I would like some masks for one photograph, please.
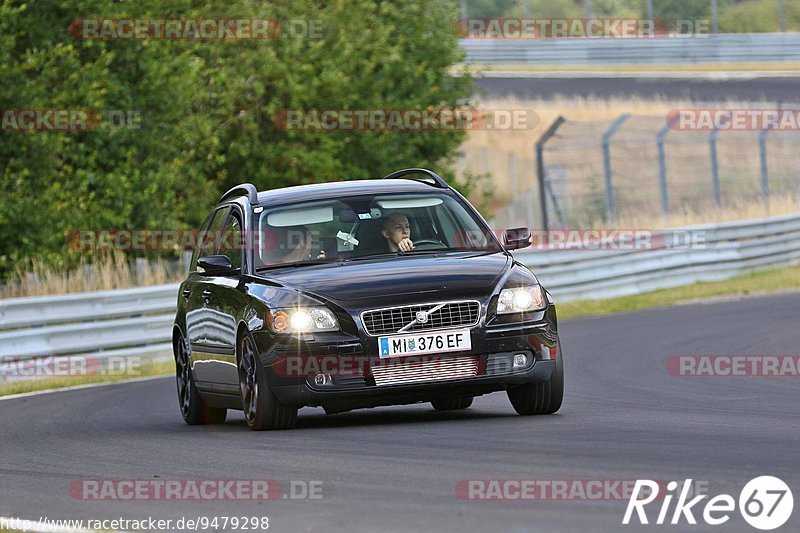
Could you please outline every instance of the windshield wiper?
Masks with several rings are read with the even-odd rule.
[[[342,262],[347,262],[386,258],[433,254],[445,253],[449,251],[445,249],[439,249],[437,250],[413,250],[406,252],[390,252],[356,257],[342,260]]]
[[[288,263],[280,263],[258,267],[254,270],[257,272],[282,268],[287,268],[305,266],[319,265],[324,264],[330,264],[335,263],[340,261],[331,259],[332,260],[310,260],[300,261]]]
[[[418,255],[431,254],[445,253],[451,250],[446,249],[435,249],[433,250],[412,250],[405,252],[398,252],[397,255],[402,256]]]
[[[340,260],[345,263],[349,262],[376,259],[392,257],[395,257],[399,254],[395,252],[389,252],[387,253],[373,254],[345,259]]]

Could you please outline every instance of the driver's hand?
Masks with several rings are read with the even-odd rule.
[[[413,242],[410,238],[405,238],[398,243],[398,246],[401,251],[406,252],[413,250],[414,246]]]

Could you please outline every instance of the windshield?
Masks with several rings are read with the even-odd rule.
[[[441,192],[364,195],[301,203],[264,209],[258,216],[255,236],[256,268],[266,268],[272,266],[365,259],[393,254],[418,254],[463,251],[495,252],[501,250],[497,242],[477,219],[452,195]]]

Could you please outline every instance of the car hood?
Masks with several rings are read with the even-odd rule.
[[[388,304],[401,304],[405,301],[416,298],[422,293],[431,293],[431,297],[435,299],[485,294],[494,287],[512,262],[505,253],[471,254],[450,254],[443,256],[400,256],[387,258],[274,270],[261,274],[266,278],[308,294],[339,302],[361,302],[367,305],[378,301]]]

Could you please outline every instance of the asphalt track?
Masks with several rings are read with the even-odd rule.
[[[762,474],[778,475],[794,489],[796,507],[800,502],[800,462],[798,452],[800,386],[797,378],[692,378],[669,375],[665,361],[673,354],[798,354],[800,293],[704,304],[695,304],[606,317],[566,320],[560,325],[566,365],[567,388],[565,404],[559,414],[546,417],[518,417],[502,393],[477,398],[470,410],[453,413],[435,412],[427,405],[362,410],[328,417],[314,409],[302,409],[298,428],[294,431],[250,433],[238,412],[229,412],[229,422],[219,427],[188,427],[180,419],[173,380],[164,379],[0,401],[2,457],[0,493],[0,515],[28,518],[172,518],[204,516],[269,515],[272,531],[439,531],[478,532],[755,531],[736,512],[725,526],[620,526],[627,501],[474,501],[458,499],[454,488],[460,479],[604,480],[646,478],[664,480],[692,478],[707,481],[710,494],[737,494],[748,480]],[[229,479],[322,480],[323,500],[229,501],[142,501],[138,502],[84,501],[70,497],[70,482],[86,478],[155,479]],[[800,509],[792,517],[779,531],[800,531]]]
[[[729,100],[756,102],[760,101],[794,103],[800,102],[800,77],[757,77],[745,79],[708,78],[701,76],[683,78],[633,77],[502,77],[498,76],[477,79],[477,86],[490,97],[514,96],[518,98],[536,98],[549,99],[559,95],[566,97],[586,97],[653,98],[676,99],[700,102],[723,102]]]

